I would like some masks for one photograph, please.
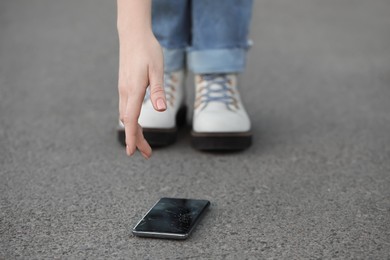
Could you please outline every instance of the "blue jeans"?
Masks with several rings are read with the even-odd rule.
[[[167,72],[175,71],[184,68],[186,63],[189,69],[196,73],[223,73],[240,72],[245,68],[246,52],[249,47],[249,41],[248,36],[253,0],[153,0],[152,9],[152,23],[153,31],[158,40],[163,47],[164,53],[164,70]]]

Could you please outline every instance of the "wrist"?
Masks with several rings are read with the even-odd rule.
[[[140,36],[153,34],[151,26],[145,25],[137,25],[139,26],[131,25],[118,25],[118,27],[117,28],[119,37],[139,36]]]
[[[118,30],[119,36],[138,35],[143,35],[152,31],[151,18],[151,0],[118,0],[117,30]]]
[[[118,30],[119,40],[120,44],[125,46],[128,45],[132,46],[143,45],[150,42],[151,40],[155,38],[154,34],[150,28],[146,28],[142,29],[139,28],[135,29],[128,29]]]

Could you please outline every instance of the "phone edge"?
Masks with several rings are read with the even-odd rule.
[[[204,217],[206,210],[208,210],[211,204],[212,203],[208,200],[202,199],[187,199],[190,200],[202,200],[207,202],[189,231],[188,232],[184,234],[172,233],[150,232],[140,231],[136,231],[135,229],[139,224],[147,215],[161,200],[165,198],[170,199],[184,199],[182,198],[178,198],[162,197],[146,212],[133,228],[132,230],[132,234],[139,237],[163,238],[167,238],[183,240],[188,238],[200,221]]]

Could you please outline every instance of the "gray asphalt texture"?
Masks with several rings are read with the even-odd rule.
[[[248,55],[247,69],[241,78],[242,96],[253,122],[254,142],[250,149],[239,153],[207,153],[195,151],[190,147],[189,128],[181,130],[178,142],[170,147],[154,150],[153,158],[147,161],[137,154],[134,158],[126,157],[124,149],[116,142],[118,45],[116,30],[116,1],[94,0],[75,1],[20,0],[0,1],[0,259],[99,259],[116,258],[139,259],[263,259],[390,259],[390,0],[262,0],[255,3],[251,33],[254,44]],[[186,241],[136,238],[131,233],[131,229],[152,204],[163,196],[209,199],[212,203],[211,208],[192,236]],[[187,98],[192,105],[193,90]]]

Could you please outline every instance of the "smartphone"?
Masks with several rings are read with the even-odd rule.
[[[137,236],[148,237],[178,239],[186,239],[190,234],[203,216],[210,204],[211,203],[207,200],[187,199],[179,198],[161,198],[145,215],[136,225],[133,229],[132,233]]]

